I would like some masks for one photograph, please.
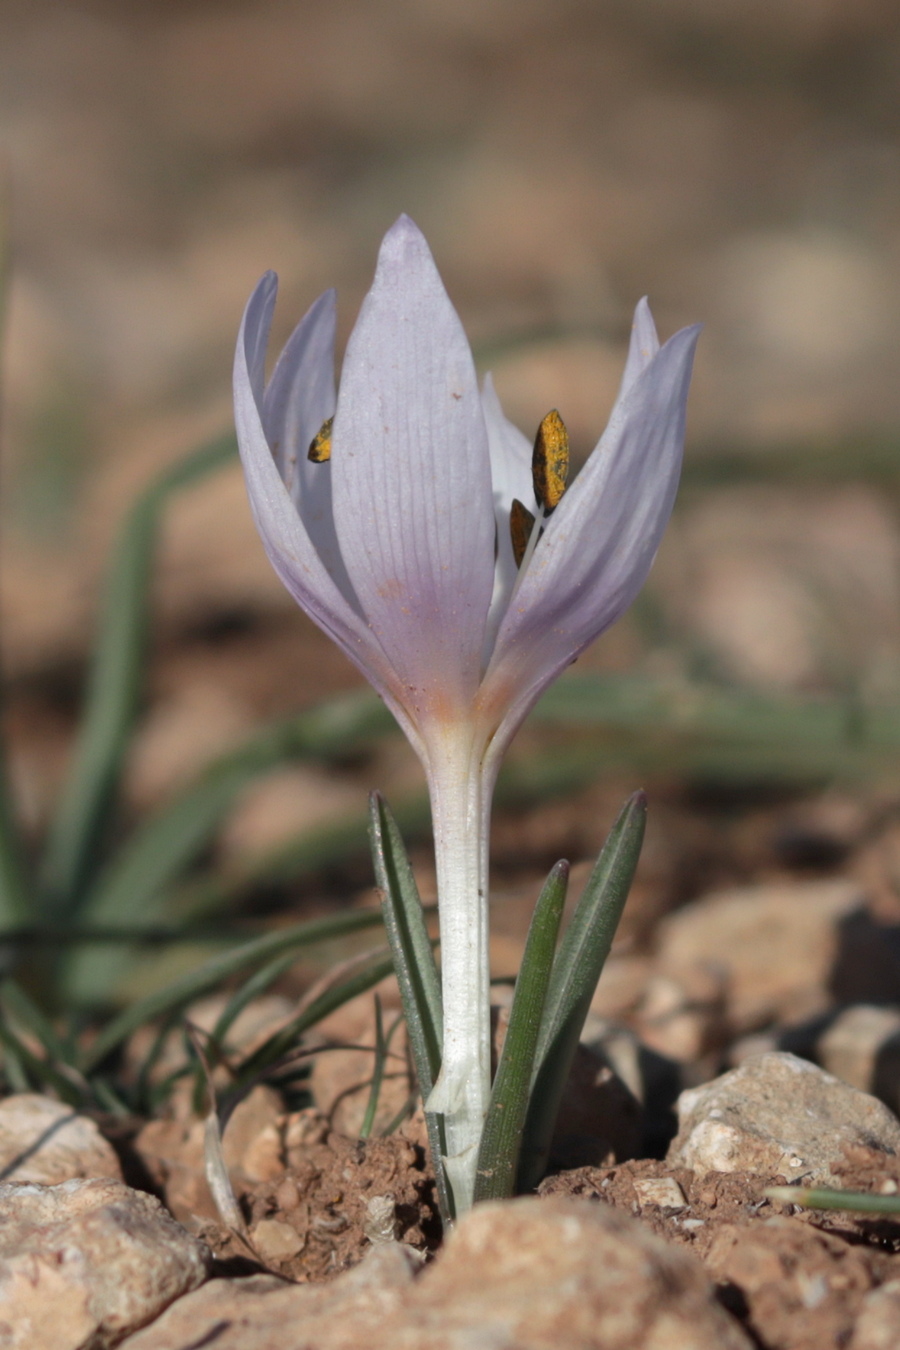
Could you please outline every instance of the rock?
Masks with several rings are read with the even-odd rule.
[[[682,1063],[695,1061],[712,1049],[719,1049],[724,1040],[727,979],[723,968],[698,963],[685,969],[678,980],[662,974],[650,976],[636,1011],[636,1023],[642,1042],[655,1052]]]
[[[120,1180],[106,1179],[70,1180],[55,1186],[17,1183],[0,1185],[0,1344],[7,1350],[102,1350],[148,1322],[181,1295],[197,1288],[206,1279],[210,1258],[206,1248],[176,1223],[154,1197],[129,1189]]]
[[[839,948],[839,922],[864,906],[863,894],[855,882],[840,880],[745,887],[706,896],[670,915],[659,928],[658,973],[689,989],[705,971],[719,972],[728,990],[727,1015],[732,1033],[750,1032],[774,1020],[796,1020],[820,1012],[829,1001],[827,991]]]
[[[900,1280],[895,1279],[868,1293],[857,1318],[848,1350],[895,1350],[900,1343]]]
[[[413,1280],[418,1261],[396,1243],[377,1244],[359,1266],[324,1286],[286,1286],[268,1278],[220,1281],[178,1301],[153,1325],[127,1339],[121,1350],[171,1350],[175,1346],[213,1344],[216,1350],[355,1350],[360,1344],[374,1350],[564,1350],[749,1350],[749,1340],[715,1299],[713,1287],[695,1258],[662,1242],[635,1221],[605,1205],[572,1200],[527,1198],[479,1206],[458,1224],[434,1263]]]
[[[648,1204],[664,1208],[676,1210],[688,1208],[688,1204],[685,1194],[675,1177],[651,1178],[637,1178],[634,1182],[634,1189],[641,1205]]]
[[[272,1276],[217,1280],[178,1300],[152,1325],[127,1338],[118,1350],[163,1350],[208,1344],[218,1350],[316,1350],[320,1347],[365,1347],[369,1350],[388,1345],[380,1331],[385,1322],[392,1326],[420,1263],[401,1243],[385,1243],[371,1248],[363,1263],[323,1285],[294,1285]]]
[[[55,1100],[34,1093],[21,1093],[0,1100],[0,1180],[7,1182],[33,1182],[52,1185],[76,1178],[105,1177],[121,1180],[122,1173],[116,1153],[90,1118]]]
[[[787,1053],[771,1053],[749,1058],[739,1066],[711,1082],[682,1093],[678,1101],[679,1130],[667,1154],[667,1162],[702,1173],[746,1171],[829,1185],[840,1184],[833,1169],[844,1145],[867,1145],[892,1155],[900,1153],[900,1123],[890,1110],[875,1098],[852,1088],[809,1062]]]
[[[253,1247],[264,1263],[276,1262],[295,1256],[303,1249],[304,1238],[290,1225],[274,1219],[264,1219],[255,1225],[250,1234]]]
[[[879,1097],[896,1113],[900,1107],[900,1009],[858,1003],[788,1030],[779,1037],[781,1047],[813,1060],[826,1070],[850,1085]]]
[[[866,1252],[848,1246],[839,1236],[821,1231],[806,1221],[778,1216],[750,1226],[746,1223],[725,1224],[716,1232],[704,1262],[725,1290],[737,1295],[736,1303],[746,1311],[749,1325],[766,1345],[807,1350],[817,1347],[846,1345],[860,1305],[874,1282]]]
[[[204,1161],[204,1121],[194,1117],[186,1119],[158,1119],[145,1125],[134,1141],[134,1146],[156,1185],[162,1190],[168,1207],[181,1222],[192,1223],[196,1218],[219,1219],[206,1179]],[[236,1107],[229,1118],[223,1135],[223,1153],[233,1185],[239,1190],[245,1184],[276,1180],[285,1170],[282,1130],[282,1099],[271,1089],[260,1085],[253,1089]]]

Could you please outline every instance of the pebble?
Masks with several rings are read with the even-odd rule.
[[[895,1279],[886,1283],[866,1295],[858,1315],[848,1350],[895,1350],[900,1343],[900,1280]]]
[[[838,951],[838,921],[863,908],[864,894],[855,882],[840,879],[743,887],[702,897],[668,917],[660,926],[657,973],[688,989],[706,971],[723,980],[727,993],[727,1018],[732,1032],[741,1034],[776,1020],[798,1020],[822,1010],[828,1002],[827,986]]]
[[[54,1186],[16,1183],[0,1185],[0,1344],[4,1350],[105,1350],[161,1313],[174,1299],[197,1288],[205,1279],[211,1262],[207,1248],[177,1224],[156,1199],[110,1178],[73,1179]]]
[[[682,1092],[677,1104],[679,1128],[666,1159],[673,1166],[687,1167],[699,1173],[745,1171],[802,1180],[811,1184],[840,1184],[831,1166],[840,1160],[844,1144],[878,1148],[891,1155],[900,1154],[900,1122],[879,1100],[850,1086],[812,1064],[789,1053],[774,1052],[745,1060],[739,1067],[702,1086]]]
[[[0,1102],[0,1181],[33,1182],[52,1185],[71,1179],[90,1177],[107,1177],[121,1180],[122,1173],[116,1153],[89,1117],[81,1115],[63,1103],[34,1093],[10,1095]]]
[[[358,1267],[321,1286],[287,1286],[268,1277],[217,1281],[179,1300],[151,1326],[124,1341],[120,1350],[172,1350],[176,1346],[215,1345],[215,1350],[285,1350],[300,1343],[313,1350],[481,1350],[634,1350],[638,1347],[665,1346],[666,1350],[751,1350],[745,1334],[717,1302],[711,1280],[690,1253],[665,1243],[640,1224],[606,1205],[529,1197],[510,1202],[482,1204],[460,1221],[436,1259],[415,1278],[421,1264],[400,1242],[377,1243]],[[284,1333],[288,1327],[298,1328],[294,1341]]]

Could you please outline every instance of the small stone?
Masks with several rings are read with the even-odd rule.
[[[832,1167],[840,1158],[843,1145],[866,1145],[893,1155],[900,1153],[900,1122],[880,1101],[851,1087],[808,1062],[788,1053],[769,1053],[750,1060],[709,1083],[682,1093],[677,1102],[679,1129],[667,1156],[668,1163],[702,1173],[746,1171],[770,1175],[801,1176],[811,1184],[840,1185]]]
[[[121,1170],[116,1153],[90,1118],[55,1100],[33,1093],[14,1094],[0,1101],[0,1175],[5,1182],[33,1182],[52,1185],[76,1178],[105,1177],[121,1180]]]
[[[55,1186],[0,1184],[0,1344],[7,1350],[104,1350],[151,1320],[180,1295],[196,1288],[204,1281],[211,1261],[207,1249],[174,1221],[154,1197],[130,1189],[120,1181],[106,1178],[70,1180]]]
[[[900,1343],[900,1280],[895,1279],[868,1293],[865,1297],[857,1318],[848,1350],[895,1350]]]
[[[373,1244],[395,1241],[397,1236],[396,1205],[393,1197],[389,1195],[372,1196],[366,1203],[367,1217],[364,1229],[366,1235]]]
[[[250,1234],[252,1245],[264,1262],[276,1262],[289,1259],[299,1253],[305,1245],[304,1238],[290,1225],[275,1219],[263,1219],[255,1225]]]
[[[286,1178],[276,1189],[274,1198],[279,1210],[285,1213],[291,1212],[299,1206],[300,1198],[298,1188],[293,1180]]]
[[[659,1178],[635,1178],[633,1185],[641,1204],[649,1204],[675,1210],[687,1208],[687,1199],[679,1183],[673,1177],[661,1177]]]
[[[839,1012],[819,1036],[814,1047],[814,1058],[826,1070],[855,1087],[878,1096],[897,1113],[900,1106],[900,1009],[868,1005],[854,1005]]]
[[[658,973],[688,988],[699,972],[717,971],[727,990],[727,1017],[733,1032],[751,1032],[772,1021],[810,1017],[828,1004],[827,986],[838,952],[838,922],[863,907],[865,897],[856,883],[841,880],[746,887],[708,895],[677,911],[659,926]]]

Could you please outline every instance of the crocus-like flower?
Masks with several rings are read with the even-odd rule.
[[[263,366],[278,282],[267,273],[248,302],[238,341],[234,377],[237,433],[254,517],[272,565],[294,598],[360,669],[388,704],[420,757],[427,776],[433,816],[440,922],[444,1039],[442,1069],[426,1106],[444,1116],[450,1177],[458,1213],[470,1204],[477,1150],[490,1088],[488,929],[487,924],[489,812],[498,765],[515,731],[546,686],[631,604],[647,576],[673,505],[681,466],[686,400],[697,329],[684,329],[660,347],[647,302],[638,305],[622,383],[607,429],[580,473],[559,501],[536,500],[530,441],[505,418],[489,378],[480,391],[470,348],[421,232],[402,216],[383,240],[374,280],[348,343],[338,391],[334,379],[334,292],[317,299],[290,338],[267,385]],[[524,553],[511,539],[511,511],[525,531],[536,518]]]

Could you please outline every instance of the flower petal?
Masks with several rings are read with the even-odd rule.
[[[252,512],[267,554],[277,574],[297,602],[341,648],[383,696],[418,749],[422,747],[407,717],[403,714],[397,679],[371,630],[340,591],[322,561],[280,475],[263,429],[265,355],[278,281],[273,273],[266,273],[249,300],[239,334],[234,367],[234,396],[236,429]]]
[[[617,403],[602,439],[550,520],[498,634],[494,657],[485,678],[482,701],[488,718],[494,709],[504,724],[497,749],[505,744],[544,688],[600,633],[613,623],[632,602],[647,577],[673,505],[681,468],[687,392],[699,327],[681,330],[662,347]]]
[[[512,547],[510,528],[510,511],[514,498],[535,511],[531,465],[532,447],[526,436],[505,417],[490,374],[483,381],[482,402],[488,435],[496,529],[496,553],[494,586],[487,624],[482,661],[483,669],[488,665],[498,629],[516,581],[518,570]]]
[[[447,296],[424,238],[409,218],[401,217],[384,238],[375,278],[347,347],[334,425],[332,461],[335,527],[346,567],[364,613],[395,670],[401,673],[410,708],[423,718],[455,716],[470,705],[478,684],[485,622],[493,585],[494,526],[487,436],[471,353],[458,317]]]
[[[264,431],[282,478],[296,504],[301,500],[302,466],[308,464],[307,453],[309,444],[327,418],[333,417],[335,404],[334,355],[336,308],[334,290],[328,290],[315,302],[297,327],[279,356],[263,398],[262,413]],[[309,483],[314,483],[314,475],[308,474]]]
[[[622,398],[637,378],[647,367],[660,348],[657,332],[647,298],[643,297],[638,303],[633,320],[628,353],[620,387],[618,398]]]

